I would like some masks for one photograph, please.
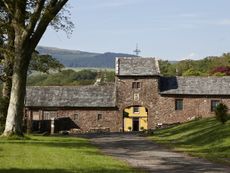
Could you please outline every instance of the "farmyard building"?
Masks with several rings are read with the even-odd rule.
[[[50,130],[50,125],[46,125],[51,119],[55,119],[55,131],[63,130],[78,129],[82,131],[108,131],[112,132],[125,131],[140,131],[146,129],[151,129],[166,124],[170,124],[189,121],[197,117],[206,117],[213,116],[213,110],[220,101],[230,107],[230,77],[162,77],[160,73],[158,61],[153,58],[117,58],[116,63],[116,77],[114,85],[102,86],[91,86],[71,87],[67,86],[47,87],[28,87],[26,96],[25,115],[27,122],[27,128],[37,131],[45,131]]]

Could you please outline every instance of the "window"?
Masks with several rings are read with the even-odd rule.
[[[211,112],[215,111],[216,106],[221,102],[218,100],[211,100]]]
[[[74,114],[73,117],[74,121],[75,120],[79,119],[79,114]]]
[[[175,102],[175,110],[183,110],[183,99],[176,99]]]
[[[132,88],[135,89],[140,88],[141,87],[141,83],[139,82],[133,82],[132,84]]]
[[[98,114],[97,116],[97,120],[101,120],[102,118],[102,114]]]
[[[139,113],[139,107],[135,106],[134,108],[133,106],[133,113]]]

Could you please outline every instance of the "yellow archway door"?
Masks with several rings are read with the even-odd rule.
[[[123,112],[124,126],[124,130],[125,132],[132,131],[142,131],[147,129],[147,125],[148,111],[145,107],[139,106],[130,106],[132,107],[125,108]]]

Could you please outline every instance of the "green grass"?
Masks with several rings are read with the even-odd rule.
[[[157,130],[150,138],[158,143],[165,144],[165,145],[178,151],[186,152],[194,156],[208,159],[213,161],[225,163],[230,165],[230,120],[224,126],[214,118],[206,118],[208,119],[197,120],[180,125],[171,128],[165,129],[161,129]]]
[[[21,173],[19,172],[28,173],[44,173],[71,173],[75,172],[80,173],[116,173],[120,172],[125,173],[132,173],[136,171],[131,168],[126,164],[114,159],[99,152],[99,150],[92,146],[86,139],[65,137],[52,137],[30,136],[30,139],[21,140],[0,138],[0,173]]]

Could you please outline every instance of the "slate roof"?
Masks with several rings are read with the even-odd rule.
[[[27,107],[115,107],[116,105],[115,89],[114,85],[110,85],[112,86],[83,86],[79,87],[59,86],[36,87],[27,87],[26,98],[25,102]]]
[[[162,77],[160,80],[160,86],[161,94],[168,94],[187,95],[230,95],[230,77],[171,77],[165,78],[167,77]]]
[[[125,57],[121,58],[117,58],[116,61],[116,75],[121,76],[156,76],[160,75],[160,71],[158,61],[154,58],[149,58],[131,57]]]

